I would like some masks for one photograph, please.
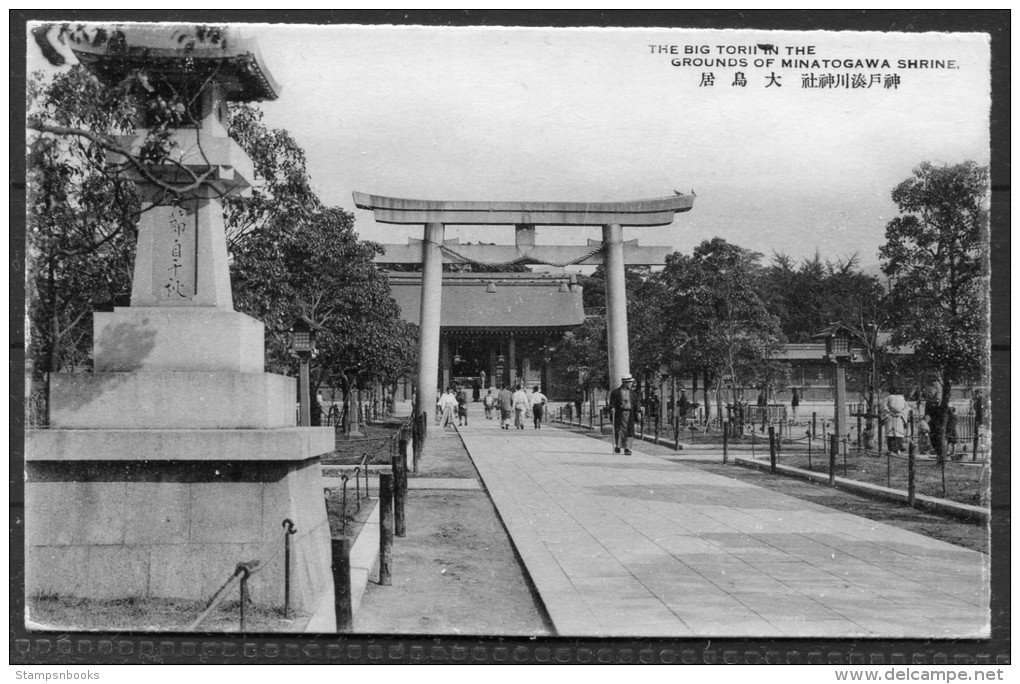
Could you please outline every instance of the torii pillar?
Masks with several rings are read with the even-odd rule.
[[[624,267],[628,264],[661,265],[672,249],[668,247],[639,247],[636,241],[623,242],[623,226],[665,226],[673,223],[675,214],[690,211],[695,196],[676,193],[669,197],[621,202],[586,203],[574,202],[521,202],[431,201],[384,197],[355,192],[354,201],[358,208],[372,210],[378,223],[425,225],[422,242],[411,240],[408,245],[386,245],[386,253],[376,258],[378,263],[422,263],[422,283],[420,315],[419,364],[416,413],[425,412],[430,420],[434,412],[436,379],[438,375],[442,273],[442,263],[506,263],[525,257],[531,262],[558,265],[604,265],[606,272],[607,316],[607,335],[610,364],[610,383],[615,386],[621,377],[629,373],[629,354]],[[517,244],[513,246],[483,245],[462,245],[444,242],[445,225],[516,225]],[[602,242],[588,240],[588,246],[556,246],[534,245],[534,228],[538,226],[600,226],[603,232]]]

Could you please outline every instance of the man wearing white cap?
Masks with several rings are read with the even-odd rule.
[[[633,389],[634,379],[629,375],[624,375],[621,379],[621,386],[611,392],[609,405],[612,413],[614,431],[614,453],[620,453],[622,448],[627,456],[631,454],[630,445],[635,432],[635,424],[640,418],[640,401],[638,395]]]

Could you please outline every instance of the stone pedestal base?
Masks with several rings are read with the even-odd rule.
[[[102,373],[54,374],[51,381],[50,426],[57,428],[107,429],[122,428],[129,424],[140,428],[163,429],[248,429],[293,427],[295,422],[295,383],[293,378],[269,373],[181,372],[154,373]]]
[[[26,595],[53,594],[96,599],[142,597],[206,600],[227,580],[239,562],[259,560],[264,566],[249,583],[253,600],[264,607],[284,605],[284,518],[289,518],[298,528],[291,540],[291,603],[297,611],[311,611],[331,583],[329,529],[323,497],[323,483],[318,455],[333,451],[332,428],[292,428],[273,430],[57,430],[29,431],[26,442]]]
[[[165,307],[116,307],[113,312],[94,312],[94,365],[96,373],[121,372],[160,372],[213,371],[247,373],[260,373],[264,371],[264,324],[240,312],[210,307],[177,308]]]

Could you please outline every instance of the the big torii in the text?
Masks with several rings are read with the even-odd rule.
[[[624,265],[662,265],[670,247],[640,247],[635,242],[623,242],[623,226],[664,226],[672,223],[676,213],[689,211],[693,206],[694,194],[624,202],[520,202],[428,201],[384,197],[355,192],[354,199],[357,208],[373,210],[376,222],[395,224],[424,224],[424,239],[407,245],[386,245],[386,254],[376,260],[388,263],[422,263],[417,412],[426,412],[431,420],[434,409],[439,357],[442,268],[443,262],[509,264],[521,261],[560,265],[603,265],[606,273],[607,329],[611,385],[619,382],[620,377],[629,373],[629,360]],[[463,245],[445,242],[445,225],[516,225],[516,245]],[[602,226],[603,242],[592,241],[586,246],[544,246],[535,244],[535,226]]]

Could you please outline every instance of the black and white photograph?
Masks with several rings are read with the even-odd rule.
[[[985,30],[842,30],[643,25],[604,26],[477,23],[224,21],[195,12],[155,22],[49,16],[24,23],[25,177],[12,170],[24,259],[9,272],[25,289],[12,333],[12,422],[24,425],[23,459],[12,463],[12,545],[23,549],[19,571],[12,565],[12,662],[58,663],[38,644],[65,641],[81,663],[118,653],[117,633],[142,641],[156,663],[194,662],[196,639],[268,652],[261,644],[292,645],[312,662],[359,662],[369,645],[392,662],[536,662],[628,662],[639,662],[721,662],[728,641],[737,663],[798,663],[816,642],[821,664],[891,665],[895,649],[860,644],[909,642],[905,664],[950,665],[993,636],[993,557],[1009,555],[990,532],[1010,514],[992,492],[1008,475],[1008,412],[1008,355],[993,363],[993,270],[1010,264],[993,237],[992,36]],[[963,664],[1009,662],[996,646]]]

